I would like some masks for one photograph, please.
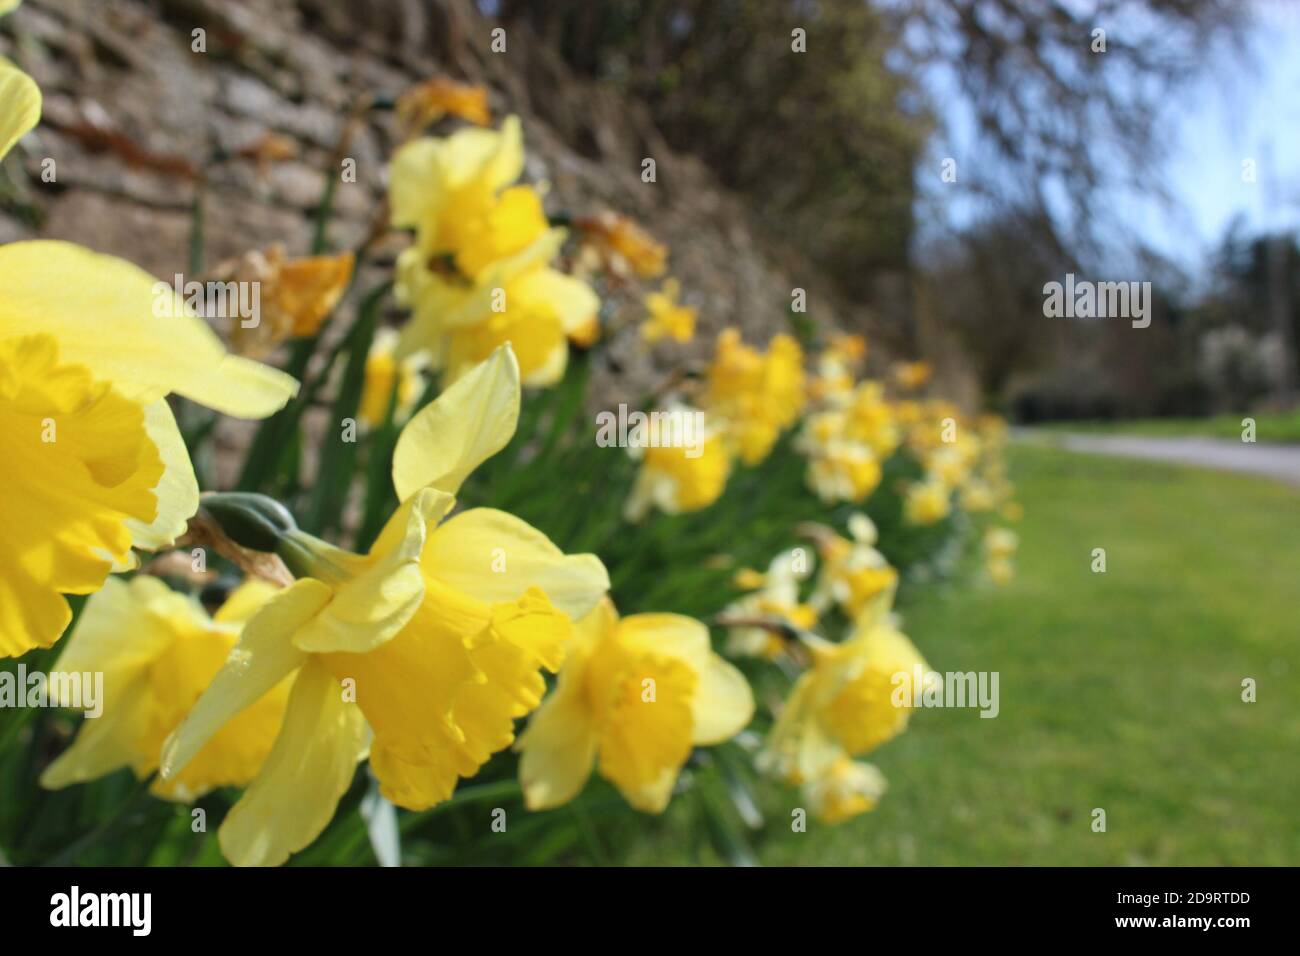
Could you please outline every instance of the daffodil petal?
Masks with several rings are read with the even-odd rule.
[[[164,473],[154,490],[158,503],[158,513],[152,522],[146,523],[133,519],[125,521],[134,545],[145,550],[158,550],[170,546],[186,529],[188,520],[198,509],[199,489],[186,446],[170,409],[165,399],[160,399],[144,407],[146,432],[156,447],[164,465]]]
[[[495,350],[489,359],[465,375],[412,418],[401,432],[394,451],[392,475],[398,499],[404,501],[425,486],[454,494],[474,468],[506,445],[515,432],[520,406],[520,381],[518,364],[509,346],[502,346]]]
[[[515,181],[523,171],[524,161],[521,124],[518,116],[511,115],[503,121],[500,131],[472,128],[462,129],[446,139],[438,160],[451,187],[459,186],[474,178],[481,180],[485,189],[493,193]]]
[[[527,279],[558,254],[568,233],[561,228],[552,228],[521,250],[486,267],[470,288],[433,276],[423,285],[422,293],[436,310],[436,323],[439,328],[449,331],[481,324],[496,313],[494,307],[501,290],[507,290],[505,305],[509,310],[516,300],[528,301]]]
[[[630,647],[636,648],[642,652],[670,656],[686,662],[697,672],[703,672],[711,651],[708,628],[698,620],[682,615],[663,613],[645,613],[623,618],[620,625],[620,639]]]
[[[329,603],[333,591],[326,585],[311,578],[302,578],[278,594],[248,621],[238,644],[212,682],[200,697],[185,720],[164,744],[160,763],[163,778],[177,774],[229,720],[262,697],[307,659],[307,655],[294,646],[291,639],[294,632]]]
[[[121,686],[110,689],[110,678],[105,678],[105,695],[112,695],[100,717],[84,719],[72,744],[50,764],[40,776],[40,785],[47,789],[56,789],[97,779],[120,768],[133,765],[138,759],[136,743],[144,734],[150,718],[150,699],[145,681],[138,676]]]
[[[812,779],[832,765],[844,752],[842,747],[829,736],[813,712],[814,674],[806,671],[795,684],[756,762],[760,769],[778,775],[790,782],[799,783]]]
[[[554,607],[576,620],[590,612],[609,589],[608,573],[598,558],[590,554],[567,556],[541,532],[517,517],[498,510],[481,508],[462,512],[439,526],[430,536],[421,562],[427,573],[459,590],[489,604],[515,600],[533,585],[540,588]]]
[[[108,578],[101,589],[90,597],[74,630],[67,640],[54,668],[55,672],[104,672],[108,675],[135,675],[173,640],[167,629],[156,624],[150,616],[140,613],[143,606],[173,593],[162,580],[149,576],[139,576],[127,581],[114,577]]]
[[[630,785],[615,781],[620,791],[631,806],[640,811],[653,814],[662,813],[670,801],[673,790],[680,772],[680,767],[662,767],[651,781],[644,784]]]
[[[567,667],[558,685],[529,720],[527,728],[514,748],[522,752],[519,768],[519,776],[528,810],[542,810],[559,806],[574,798],[583,788],[594,765],[598,740],[591,722],[590,712],[582,699],[580,674],[571,675]]]
[[[571,334],[585,327],[600,309],[600,298],[586,282],[553,269],[537,269],[518,280],[514,288],[517,294],[546,301],[555,311],[566,334]]]
[[[297,392],[298,382],[280,371],[227,353],[215,333],[197,316],[186,311],[174,291],[131,263],[62,241],[38,240],[0,245],[0,337],[40,332],[57,338],[61,360],[86,366],[96,378],[110,380],[123,395],[146,404],[174,392],[228,415],[246,418],[263,418],[283,406]],[[171,310],[171,316],[159,316],[155,312]]]
[[[328,824],[369,745],[369,731],[359,708],[343,699],[341,688],[324,664],[312,659],[301,668],[294,682],[281,731],[260,772],[224,820],[219,831],[219,841],[226,858],[236,866],[277,866],[316,839]]]
[[[39,88],[29,76],[4,58],[0,58],[0,105],[0,140],[0,160],[4,157],[18,140],[37,124],[40,116],[42,100]],[[8,11],[0,8],[0,15]]]
[[[389,174],[389,203],[392,225],[400,229],[417,227],[429,218],[435,197],[429,185],[434,179],[441,145],[436,139],[425,137],[404,144],[393,154]]]
[[[215,622],[228,624],[243,624],[280,592],[280,588],[263,580],[255,578],[248,578],[228,595],[225,601],[212,617]]]
[[[547,352],[545,358],[534,368],[523,376],[523,384],[533,388],[549,387],[557,384],[563,379],[567,365],[569,352],[568,341],[559,337]]]
[[[294,637],[295,647],[313,653],[345,652],[360,653],[371,651],[391,639],[408,623],[424,599],[425,586],[420,564],[428,527],[436,523],[453,505],[453,496],[431,489],[422,489],[398,509],[386,525],[369,557],[358,563],[359,573],[335,587],[333,599],[323,611],[298,630]]]
[[[693,742],[697,745],[710,745],[724,742],[739,733],[752,719],[755,704],[751,688],[739,670],[715,654],[710,654],[709,662],[701,673],[693,702],[694,729]]]
[[[101,590],[90,597],[52,672],[50,684],[53,691],[66,685],[54,675],[103,673],[101,716],[84,719],[73,743],[41,775],[41,786],[54,789],[97,778],[124,766],[133,766],[139,759],[138,741],[145,735],[152,713],[152,702],[145,674],[151,662],[173,642],[173,632],[152,615],[141,611],[151,603],[168,600],[173,593],[159,578],[140,576],[127,581],[110,576]],[[54,703],[67,707],[77,702],[59,699]]]

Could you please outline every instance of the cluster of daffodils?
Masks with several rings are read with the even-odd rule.
[[[88,722],[74,743],[47,768],[41,781],[49,788],[84,782],[126,765],[142,777],[158,770],[153,792],[168,799],[191,800],[221,785],[247,788],[221,824],[219,839],[224,855],[236,865],[276,865],[312,842],[329,823],[360,762],[367,759],[384,796],[399,807],[422,810],[450,798],[459,780],[475,776],[492,755],[516,744],[526,802],[536,810],[561,804],[580,792],[594,765],[640,810],[662,811],[693,748],[727,740],[749,724],[753,697],[741,673],[712,652],[705,625],[678,615],[642,614],[620,619],[607,595],[608,574],[594,555],[565,555],[540,532],[506,512],[481,507],[453,513],[456,489],[481,462],[505,446],[515,431],[520,405],[520,371],[510,346],[502,346],[412,417],[398,438],[391,474],[399,505],[367,554],[348,552],[302,531],[283,507],[259,495],[217,494],[204,498],[203,513],[241,548],[276,554],[296,578],[282,590],[254,579],[234,591],[215,615],[151,577],[104,588],[89,602],[58,663],[58,672],[101,671],[106,675],[105,718]],[[515,742],[515,721],[536,710],[526,735]],[[549,697],[544,673],[559,674]]]
[[[835,644],[811,633],[801,634],[800,646],[809,662],[786,699],[758,757],[759,768],[801,789],[811,811],[831,823],[873,809],[884,790],[885,780],[876,767],[856,760],[905,731],[914,699],[909,685],[918,673],[931,680],[929,667],[908,638],[898,628],[898,622],[890,611],[892,588],[859,614],[846,638]]]
[[[815,629],[828,612],[835,608],[848,620],[855,621],[897,589],[899,573],[876,547],[878,530],[868,516],[859,512],[848,517],[848,538],[823,524],[805,523],[797,529],[811,541],[816,557],[805,547],[792,548],[777,555],[764,573],[745,568],[735,574],[735,587],[748,592],[725,608],[721,616],[729,625],[728,654],[776,660],[789,650],[788,638]]]
[[[524,385],[543,386],[559,382],[566,370],[569,342],[589,345],[599,336],[599,299],[586,282],[553,268],[567,232],[550,224],[538,188],[518,183],[525,163],[519,118],[509,116],[498,130],[467,126],[446,137],[422,137],[406,143],[394,154],[390,174],[389,204],[393,226],[413,230],[414,242],[398,257],[397,296],[413,313],[395,348],[396,361],[423,351],[432,369],[443,372],[445,382],[455,381],[507,340],[517,355]]]
[[[1018,520],[1019,508],[1013,499],[1014,489],[1008,479],[1005,455],[1007,425],[1000,417],[989,415],[971,419],[948,401],[900,402],[900,416],[904,423],[906,447],[924,469],[922,478],[911,484],[906,491],[905,507],[908,520],[917,525],[933,524],[949,516],[955,500],[965,512],[977,515],[1000,514],[1008,520]]]
[[[818,406],[804,421],[798,448],[808,456],[808,483],[815,493],[825,502],[845,501],[860,502],[872,493],[880,483],[883,475],[882,464],[898,447],[900,438],[894,407],[886,398],[883,384],[872,380],[856,381],[856,372],[865,355],[865,343],[860,336],[839,336],[830,342],[819,357],[813,387]]]
[[[661,810],[692,747],[726,740],[749,723],[754,701],[742,676],[711,651],[705,626],[673,614],[618,617],[607,597],[608,575],[593,555],[566,556],[538,531],[507,513],[484,508],[453,513],[456,490],[473,469],[511,440],[519,414],[521,378],[542,384],[563,373],[565,337],[591,334],[598,302],[586,287],[548,267],[563,235],[548,227],[536,192],[511,185],[522,163],[517,120],[501,131],[411,142],[396,162],[418,178],[394,177],[394,211],[418,236],[401,265],[405,292],[419,313],[406,332],[422,349],[384,338],[370,356],[362,417],[376,422],[388,401],[408,409],[420,374],[408,361],[417,350],[452,383],[401,430],[391,474],[399,505],[367,553],[348,552],[300,530],[282,505],[256,494],[201,494],[166,396],[175,393],[234,417],[265,417],[298,391],[292,377],[228,352],[180,295],[158,308],[159,283],[134,266],[63,242],[25,242],[0,247],[0,419],[17,455],[1,507],[7,530],[0,552],[0,654],[15,656],[56,643],[72,620],[65,594],[92,594],[56,665],[53,686],[67,688],[81,671],[105,674],[104,709],[43,772],[42,784],[59,789],[129,767],[165,799],[191,801],[220,786],[246,788],[219,828],[222,852],[237,864],[279,864],[318,837],[365,759],[390,801],[415,810],[437,804],[515,739],[515,721],[543,704],[546,672],[559,674],[557,686],[521,746],[529,805],[553,806],[579,791],[595,760],[635,807]],[[214,612],[155,577],[108,578],[137,566],[136,551],[165,549],[190,528],[194,517],[238,552],[274,554],[292,574],[287,587],[250,577]],[[226,267],[231,276],[253,275],[268,297],[260,338],[239,341],[241,351],[260,355],[288,337],[314,335],[352,276],[351,256],[289,262],[275,249]],[[39,118],[40,92],[20,70],[0,62],[0,147],[6,152]],[[498,291],[509,305],[478,309]]]
[[[876,526],[861,512],[850,518],[848,539],[821,525],[806,525],[801,529],[813,540],[821,563],[814,576],[812,559],[802,547],[778,554],[765,574],[746,570],[737,575],[737,585],[754,590],[725,608],[721,620],[729,626],[728,653],[786,662],[788,667],[801,668],[756,760],[761,771],[797,787],[811,813],[832,824],[873,809],[885,789],[885,778],[875,766],[856,760],[905,731],[914,699],[910,689],[913,680],[934,680],[924,659],[901,630],[891,607],[899,575],[876,548]],[[834,643],[816,632],[828,625],[823,616],[835,607],[849,623],[845,639]],[[800,597],[801,581],[813,581],[806,599]]]
[[[856,370],[865,353],[865,344],[856,336],[837,336],[821,353],[810,390],[816,407],[804,420],[798,447],[809,457],[808,483],[824,502],[862,502],[882,483],[884,461],[901,450],[920,465],[921,475],[903,485],[904,516],[911,525],[935,525],[952,515],[954,503],[971,514],[1000,512],[1008,520],[1017,520],[1019,512],[1007,474],[1005,458],[1006,422],[993,414],[971,418],[951,402],[915,395],[931,378],[933,369],[925,362],[900,363],[894,366],[890,382],[856,378]]]
[[[768,457],[781,433],[794,425],[808,402],[803,350],[790,335],[776,334],[763,352],[743,342],[738,329],[726,328],[717,336],[714,354],[693,405],[671,404],[667,413],[678,420],[692,416],[703,423],[701,441],[688,449],[669,441],[632,452],[643,460],[626,511],[630,520],[638,520],[653,506],[668,514],[697,511],[714,503],[723,494],[735,461],[752,468]],[[674,286],[671,300],[663,293],[656,293],[664,300],[651,322],[669,328],[672,321],[663,315],[676,309]]]
[[[791,336],[778,333],[763,352],[744,342],[737,328],[725,328],[718,336],[713,357],[689,402],[677,401],[668,406],[673,415],[701,414],[706,438],[702,454],[666,443],[634,452],[642,463],[626,512],[635,521],[654,508],[670,514],[700,510],[714,503],[723,493],[736,462],[752,468],[766,460],[783,431],[797,430],[793,447],[807,459],[807,484],[825,504],[865,502],[884,481],[886,461],[900,453],[919,464],[920,475],[897,485],[907,523],[918,526],[935,525],[952,515],[955,505],[972,514],[1000,514],[1007,520],[1018,520],[1019,510],[1005,467],[1006,425],[997,415],[968,416],[951,402],[914,395],[929,381],[933,369],[925,362],[896,364],[889,381],[858,377],[867,351],[862,336],[834,333],[806,370],[803,350]],[[673,328],[694,326],[694,311],[678,304],[679,286],[672,280],[650,299],[651,317],[642,326],[642,336],[653,341],[673,336]]]
[[[315,339],[355,279],[352,253],[291,259],[276,245],[217,267],[215,280],[257,285],[261,321],[227,328],[230,352],[193,303],[129,263],[62,242],[21,242],[0,246],[0,430],[10,438],[12,460],[0,506],[0,657],[55,645],[73,621],[67,595],[90,595],[60,650],[50,685],[67,690],[83,672],[104,674],[103,716],[88,720],[40,776],[45,788],[67,788],[127,768],[162,799],[189,803],[221,787],[242,790],[217,832],[222,854],[235,865],[279,865],[320,837],[366,761],[383,798],[418,811],[443,803],[502,751],[515,750],[525,806],[541,812],[577,798],[595,770],[637,810],[657,814],[667,806],[695,749],[732,740],[755,718],[755,697],[742,671],[714,651],[707,624],[675,613],[619,614],[605,566],[595,554],[567,554],[523,519],[488,507],[459,509],[456,496],[471,473],[513,440],[525,387],[552,386],[564,376],[571,344],[591,347],[599,337],[599,299],[583,276],[598,263],[612,277],[662,278],[668,252],[628,219],[612,214],[575,221],[580,240],[575,275],[557,269],[567,234],[546,216],[541,189],[518,182],[525,168],[520,121],[511,116],[493,130],[485,91],[439,78],[412,89],[396,103],[402,143],[390,169],[390,223],[412,235],[397,261],[394,290],[410,321],[369,337],[357,407],[359,424],[397,437],[377,472],[395,505],[369,548],[352,551],[307,532],[282,503],[257,493],[201,492],[168,399],[176,395],[235,418],[267,418],[298,394],[297,380],[259,361],[290,339]],[[864,340],[839,334],[809,363],[796,338],[778,333],[760,350],[732,327],[719,333],[705,373],[664,408],[653,433],[626,502],[625,517],[700,511],[719,500],[736,470],[761,466],[788,432],[807,460],[807,482],[824,503],[863,502],[881,483],[889,456],[906,451],[922,475],[903,489],[905,517],[914,524],[936,524],[954,507],[1015,518],[999,420],[964,418],[953,405],[914,397],[931,375],[924,362],[897,366],[891,383],[859,378]],[[799,788],[811,812],[833,823],[872,809],[886,787],[880,771],[859,759],[906,729],[912,694],[896,694],[899,673],[913,679],[929,670],[891,612],[899,574],[880,551],[872,519],[858,512],[839,530],[808,522],[797,529],[807,543],[735,578],[744,594],[721,612],[730,656],[777,664],[795,680],[757,759],[760,770]],[[139,553],[210,545],[244,577],[211,605],[139,568]],[[669,346],[693,340],[697,316],[673,278],[648,296],[640,340]],[[41,95],[29,77],[0,59],[0,155],[38,122]],[[983,538],[988,577],[1003,584],[1012,576],[1016,535],[994,527]],[[445,137],[419,136],[426,125],[452,115],[470,124]],[[844,640],[822,637],[832,618],[849,622]],[[439,396],[419,407],[433,380]]]
[[[247,621],[240,642],[162,749],[161,770],[164,780],[184,772],[230,721],[287,682],[289,697],[273,748],[220,828],[222,851],[236,864],[276,864],[312,841],[328,823],[359,762],[367,756],[384,796],[399,806],[420,810],[450,798],[458,779],[474,776],[491,755],[514,742],[514,721],[538,706],[546,690],[542,672],[558,670],[572,635],[572,622],[593,610],[609,585],[604,568],[593,555],[564,556],[543,534],[507,513],[486,509],[465,510],[449,518],[456,490],[475,467],[510,441],[519,410],[519,370],[512,353],[503,346],[413,417],[399,436],[391,471],[399,505],[366,555],[347,552],[297,529],[288,515],[256,502],[220,499],[207,507],[239,544],[277,553],[297,578]],[[493,572],[494,548],[508,553],[508,566]]]

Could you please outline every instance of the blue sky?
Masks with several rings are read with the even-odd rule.
[[[1185,209],[1185,216],[1170,215],[1152,205],[1134,204],[1125,213],[1133,229],[1177,262],[1190,266],[1215,244],[1235,216],[1242,216],[1251,230],[1295,228],[1300,221],[1300,4],[1289,1],[1257,3],[1258,21],[1248,39],[1254,63],[1234,69],[1226,62],[1171,100],[1169,120],[1175,146],[1167,171],[1170,190]],[[1254,159],[1257,176],[1254,185],[1241,181],[1244,159]]]
[[[1168,161],[1138,171],[1141,177],[1162,184],[1173,199],[1172,205],[1157,201],[1149,190],[1111,194],[1104,213],[1114,234],[1139,239],[1194,275],[1238,216],[1249,231],[1300,226],[1300,0],[1241,0],[1250,3],[1254,16],[1246,37],[1246,52],[1230,56],[1226,50],[1207,51],[1204,74],[1166,99],[1157,137],[1167,144]],[[1000,175],[998,170],[973,168],[962,159],[973,155],[974,131],[967,110],[947,78],[937,76],[930,89],[940,107],[946,129],[932,140],[928,164],[936,176],[920,175],[922,231],[932,237],[969,223],[981,208],[962,190],[937,184],[937,172],[944,156],[957,157],[961,178]],[[1254,161],[1255,183],[1243,182],[1243,160]],[[1124,262],[1110,264],[1123,271]]]

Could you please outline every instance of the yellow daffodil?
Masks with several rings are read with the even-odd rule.
[[[552,239],[564,235],[561,230],[550,230],[541,197],[536,190],[528,186],[512,186],[502,191],[480,217],[458,225],[454,248],[454,263],[460,274],[470,277],[479,276],[495,262],[522,252],[549,235]]]
[[[740,459],[747,465],[755,465],[766,458],[780,433],[797,419],[806,402],[802,349],[790,335],[780,334],[773,337],[766,352],[762,353],[742,342],[738,329],[728,327],[718,335],[714,359],[709,368],[701,403],[709,414],[725,423],[728,437]]]
[[[886,780],[878,768],[869,763],[853,761],[847,754],[843,754],[827,765],[815,776],[804,782],[802,792],[812,814],[825,823],[837,824],[857,815],[873,810],[887,788]]]
[[[479,126],[488,126],[491,121],[487,90],[482,86],[459,83],[444,76],[437,76],[412,87],[398,97],[394,108],[402,138],[408,138],[447,115],[456,116]]]
[[[663,274],[666,268],[668,248],[655,240],[630,218],[608,211],[596,215],[575,220],[574,224],[587,248],[594,247],[609,269],[616,274],[622,276],[632,273],[642,278],[654,278]]]
[[[920,403],[910,402],[898,403],[898,407],[909,409],[908,424],[904,438],[909,449],[922,461],[963,431],[962,424],[964,417],[959,408],[950,402],[939,400],[928,400]]]
[[[213,272],[214,281],[258,283],[260,308],[257,322],[246,325],[243,320],[231,322],[231,344],[240,355],[263,357],[288,338],[304,338],[314,336],[347,290],[353,274],[355,256],[350,252],[332,256],[315,256],[297,259],[287,259],[282,246],[274,245],[267,249],[249,252],[238,260],[220,265]]]
[[[0,246],[0,432],[8,437],[10,459],[0,494],[0,658],[54,644],[72,617],[64,595],[97,591],[111,571],[133,566],[132,548],[157,549],[175,540],[197,507],[198,487],[186,449],[165,397],[174,392],[224,413],[247,418],[263,417],[279,409],[296,391],[298,383],[284,374],[227,353],[214,333],[171,291],[161,300],[154,279],[132,264],[60,241],[22,241]],[[40,94],[31,79],[0,59],[0,156],[39,120]]]
[[[945,444],[926,456],[924,464],[928,475],[938,482],[950,488],[958,488],[965,482],[969,474],[970,466],[968,460],[953,447]]]
[[[395,330],[385,328],[376,333],[366,361],[363,388],[358,413],[358,421],[371,429],[384,423],[390,403],[393,403],[393,421],[400,424],[407,420],[425,389],[427,357],[424,353],[418,353],[399,360],[395,355],[399,336]]]
[[[930,379],[933,373],[933,368],[928,362],[922,361],[898,362],[893,369],[895,382],[905,391],[914,391],[923,387]]]
[[[648,342],[656,342],[666,338],[682,343],[690,342],[694,336],[697,313],[695,308],[679,305],[680,285],[676,279],[669,279],[664,282],[659,291],[647,295],[644,303],[650,315],[640,326],[641,335]]]
[[[816,413],[806,418],[795,446],[808,457],[807,483],[823,502],[862,501],[877,487],[882,477],[881,460],[869,444],[846,437],[846,413],[842,410],[831,410]]]
[[[837,645],[810,634],[803,637],[812,657],[812,665],[796,682],[759,757],[761,768],[798,785],[817,779],[845,753],[856,756],[866,753],[905,730],[912,703],[910,693],[896,706],[895,692],[900,680],[912,681],[915,666],[928,674],[928,666],[910,641],[898,631],[889,611],[889,596],[883,596],[858,618],[853,635]]]
[[[823,375],[823,391],[830,389],[829,400],[823,402],[826,408],[807,417],[796,444],[797,449],[809,456],[807,483],[823,501],[861,501],[877,488],[882,476],[882,462],[892,454],[901,442],[901,436],[893,405],[885,398],[883,385],[866,379],[846,390],[843,383],[833,384]]]
[[[544,265],[557,253],[564,233],[554,229],[519,252],[490,263],[473,282],[440,276],[427,268],[414,248],[404,251],[399,258],[398,298],[414,310],[411,320],[403,330],[397,353],[401,358],[425,350],[434,366],[445,370],[451,382],[508,340],[516,352],[526,386],[552,385],[563,377],[568,357],[568,343],[591,344],[598,331],[599,299],[586,283]]]
[[[844,437],[850,440],[868,444],[880,459],[887,458],[899,446],[901,439],[896,423],[892,404],[885,399],[883,387],[878,382],[864,381],[856,386],[845,411]]]
[[[904,499],[904,516],[906,521],[912,524],[922,526],[935,524],[948,516],[951,511],[952,490],[947,484],[935,477],[929,475],[925,480],[913,483],[906,492]]]
[[[960,500],[962,508],[969,513],[978,513],[990,511],[995,507],[996,499],[993,491],[988,482],[977,476],[972,476],[965,482],[960,491]]]
[[[517,117],[506,118],[500,131],[468,128],[442,138],[425,137],[405,144],[394,155],[390,172],[389,204],[393,226],[415,229],[419,255],[426,261],[449,256],[454,261],[471,242],[471,236],[484,234],[484,221],[500,211],[502,193],[521,175],[524,162],[521,127]],[[514,224],[510,231],[512,252],[520,251],[541,236],[548,228],[544,216],[538,216],[541,207],[519,202],[519,196],[510,203],[506,219]],[[461,268],[462,272],[472,277],[478,269]]]
[[[754,709],[752,693],[742,674],[711,650],[707,627],[695,620],[672,614],[638,614],[621,619],[608,599],[579,623],[555,688],[532,717],[516,748],[522,752],[519,772],[528,808],[544,809],[560,805],[577,796],[597,763],[602,776],[615,785],[634,808],[656,814],[666,807],[681,769],[694,746],[720,744],[747,726]]]
[[[983,541],[983,546],[986,563],[986,570],[994,584],[1005,585],[1011,581],[1015,574],[1013,559],[1018,547],[1018,536],[1008,528],[992,527],[986,531]]]
[[[854,620],[881,595],[894,589],[898,581],[898,573],[875,547],[878,535],[875,525],[865,514],[857,513],[850,518],[848,524],[851,540],[847,540],[827,529],[817,535],[817,544],[822,560],[821,570],[810,603],[821,612],[833,603],[839,605],[850,620]]]
[[[237,588],[213,618],[192,598],[171,590],[158,578],[139,576],[127,582],[111,578],[88,602],[52,674],[51,686],[69,686],[62,679],[90,673],[103,673],[102,715],[85,719],[76,740],[42,773],[41,785],[53,789],[92,780],[125,766],[142,778],[156,770],[162,745],[220,668],[237,641],[244,622],[276,593],[276,587],[254,579]],[[219,730],[177,777],[152,784],[157,796],[189,802],[220,786],[244,786],[251,780],[270,751],[282,719],[290,688],[285,680]]]
[[[737,575],[736,584],[754,591],[725,607],[721,615],[728,618],[753,619],[788,624],[800,630],[810,629],[816,625],[818,615],[813,606],[799,601],[799,584],[811,572],[811,565],[803,551],[792,549],[777,555],[771,562],[765,575],[751,571]],[[784,650],[784,644],[780,636],[767,627],[746,624],[729,628],[726,652],[731,656],[754,656],[774,661]]]
[[[607,572],[593,555],[566,556],[536,529],[504,512],[479,507],[440,521],[452,509],[454,493],[474,467],[506,445],[516,428],[520,398],[519,368],[510,349],[504,346],[409,420],[394,449],[393,478],[400,506],[365,556],[340,550],[299,531],[281,507],[215,495],[205,507],[239,543],[279,554],[299,578],[251,618],[228,661],[164,748],[161,771],[166,779],[181,771],[219,727],[296,671],[283,726],[264,766],[220,828],[222,851],[236,864],[277,864],[312,841],[328,823],[366,752],[383,794],[398,806],[421,810],[448,798],[456,785],[514,739],[514,721],[538,705],[546,689],[541,669],[558,670],[574,619],[587,615],[608,588]]]
[[[723,436],[710,426],[705,432],[696,448],[667,446],[630,449],[631,454],[641,457],[641,465],[624,507],[624,514],[628,521],[639,521],[654,507],[668,514],[698,511],[714,503],[723,494],[731,468],[731,455]],[[696,413],[679,407],[676,412],[683,415]]]
[[[423,138],[404,145],[395,155],[390,177],[390,203],[394,225],[415,230],[416,244],[399,255],[396,293],[400,302],[414,311],[397,348],[399,358],[426,350],[434,368],[445,369],[448,381],[454,381],[508,340],[513,345],[525,385],[548,386],[562,378],[567,364],[568,343],[591,344],[599,333],[599,299],[587,284],[550,267],[565,238],[564,230],[550,228],[539,195],[532,187],[511,185],[522,171],[524,161],[519,120],[510,116],[499,131],[465,128],[446,138]]]
[[[857,370],[865,357],[867,349],[866,342],[862,336],[842,333],[835,333],[826,347],[818,357],[815,374],[809,383],[809,396],[811,400],[828,407],[843,406],[852,395]]]
[[[850,365],[857,365],[865,359],[867,354],[867,343],[865,338],[859,334],[839,332],[832,332],[824,354],[836,356],[842,361]]]

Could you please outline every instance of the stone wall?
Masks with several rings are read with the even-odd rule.
[[[521,30],[509,30],[505,54],[489,50],[493,26],[470,1],[368,0],[30,0],[0,23],[0,52],[18,62],[37,80],[46,98],[42,122],[5,165],[10,187],[0,210],[0,242],[37,235],[68,239],[130,259],[163,278],[187,270],[194,195],[202,182],[206,263],[210,265],[254,247],[282,241],[292,255],[307,252],[326,175],[337,175],[337,152],[351,109],[369,93],[393,95],[436,73],[487,85],[495,117],[517,112],[523,118],[530,179],[550,184],[549,209],[583,216],[607,208],[632,216],[671,248],[670,269],[701,313],[697,353],[708,348],[714,330],[735,323],[755,342],[785,328],[792,287],[806,288],[814,322],[866,329],[866,310],[836,303],[833,290],[807,263],[755,229],[741,201],[723,189],[697,160],[668,150],[644,109],[607,89],[575,78],[541,42]],[[339,185],[329,240],[333,248],[352,248],[366,233],[383,199],[387,157],[396,144],[392,111],[378,110],[354,126],[345,152],[357,162],[357,183]],[[640,388],[681,352],[648,353],[633,335],[623,334],[610,347],[628,389]],[[370,269],[383,269],[404,241],[392,234],[378,245]],[[614,292],[615,304],[636,312],[643,286]],[[272,143],[281,159],[259,163],[249,151]],[[656,158],[657,183],[641,182],[641,160]],[[43,183],[39,173],[46,158],[55,161],[56,182]],[[205,52],[191,49],[195,29],[204,30]]]

